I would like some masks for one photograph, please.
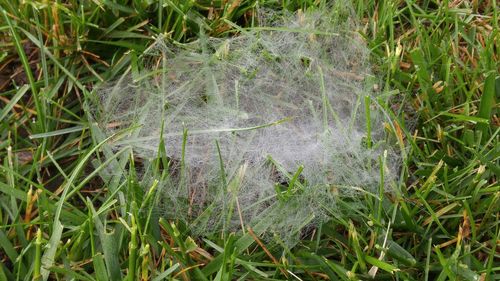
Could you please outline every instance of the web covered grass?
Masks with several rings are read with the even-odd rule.
[[[357,198],[359,194],[376,192],[382,184],[389,192],[396,177],[399,158],[392,150],[385,136],[384,125],[391,124],[375,99],[374,84],[377,80],[372,74],[366,46],[352,31],[355,25],[347,12],[336,15],[324,12],[288,14],[260,11],[260,28],[238,30],[239,34],[231,38],[217,39],[203,36],[191,44],[172,44],[161,38],[142,56],[144,70],[127,73],[115,82],[106,84],[97,91],[99,101],[95,117],[108,136],[125,128],[136,127],[128,135],[112,144],[116,148],[128,146],[142,159],[154,159],[163,145],[169,160],[170,175],[160,183],[159,207],[165,217],[184,221],[198,234],[244,230],[263,221],[269,221],[268,234],[276,234],[287,242],[296,241],[302,229],[328,221],[336,211],[336,203],[339,198]]]

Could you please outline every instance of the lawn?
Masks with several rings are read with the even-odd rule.
[[[358,194],[356,198],[339,198],[340,211],[329,220],[309,229],[293,244],[270,239],[265,227],[200,235],[182,221],[164,218],[158,204],[164,191],[156,187],[169,176],[171,160],[161,148],[156,159],[147,162],[130,149],[114,150],[109,147],[117,136],[104,137],[92,117],[96,91],[103,85],[120,78],[123,73],[143,69],[143,55],[160,36],[172,44],[193,42],[200,38],[236,36],[258,25],[255,16],[259,9],[298,13],[333,8],[319,0],[166,0],[18,1],[0,0],[0,280],[426,280],[500,280],[500,121],[498,101],[500,97],[500,8],[495,0],[474,1],[400,0],[351,0],[352,14],[358,23],[353,31],[368,48],[372,71],[377,78],[376,91],[389,98],[383,101],[389,120],[385,124],[385,133],[395,140],[393,148],[402,151],[398,185],[392,190],[385,190],[383,185],[374,193]],[[289,187],[300,181],[299,172],[283,184]],[[143,181],[145,173],[151,180]]]

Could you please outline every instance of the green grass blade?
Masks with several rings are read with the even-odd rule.
[[[38,89],[35,82],[35,79],[32,72],[30,64],[23,47],[18,33],[15,27],[12,23],[6,11],[0,6],[2,12],[5,20],[9,26],[15,45],[18,54],[21,61],[30,86],[33,98],[38,115],[37,124],[39,124],[39,131],[42,132],[45,130],[45,112],[43,104],[43,99],[39,95]]]
[[[0,122],[7,116],[9,112],[25,94],[29,88],[29,86],[27,85],[25,85],[21,87],[14,96],[0,112]]]
[[[483,119],[490,120],[493,108],[495,107],[495,94],[500,91],[500,89],[496,89],[496,73],[492,73],[487,76],[485,81],[479,107],[478,117]],[[482,131],[482,136],[483,144],[489,136],[488,131],[489,125],[486,123],[480,123],[478,126],[478,130]]]

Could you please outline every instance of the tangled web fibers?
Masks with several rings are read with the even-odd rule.
[[[303,230],[328,220],[337,212],[338,200],[361,198],[360,194],[373,192],[381,186],[380,160],[385,150],[384,183],[388,189],[394,177],[397,159],[384,138],[384,114],[374,101],[373,83],[366,45],[352,31],[355,24],[330,13],[324,14],[314,12],[289,15],[262,13],[259,24],[266,27],[239,30],[239,35],[231,38],[219,39],[202,37],[196,42],[183,45],[158,40],[143,56],[144,70],[122,76],[119,80],[98,89],[99,109],[94,116],[107,135],[132,126],[137,127],[124,138],[113,143],[116,148],[129,146],[145,160],[157,157],[161,137],[170,161],[170,176],[161,182],[161,195],[158,203],[164,217],[185,221],[194,233],[203,234],[225,231],[236,231],[250,227],[266,233],[265,237],[278,237],[287,243],[294,243]],[[369,97],[371,130],[368,135],[365,97]]]

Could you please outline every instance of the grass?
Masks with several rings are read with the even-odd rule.
[[[499,280],[500,276],[500,159],[498,101],[500,94],[500,10],[496,1],[372,0],[352,0],[362,25],[359,30],[370,48],[376,72],[384,78],[378,88],[391,95],[392,133],[400,140],[405,152],[401,186],[396,193],[387,193],[381,188],[377,198],[366,196],[366,207],[351,216],[337,217],[317,230],[292,249],[267,245],[258,238],[266,228],[265,223],[247,231],[245,235],[236,234],[199,238],[191,237],[181,224],[163,220],[154,210],[155,184],[141,187],[133,170],[136,160],[126,151],[120,151],[103,162],[95,161],[108,152],[103,142],[97,144],[93,135],[93,125],[87,118],[85,107],[92,85],[117,77],[129,66],[136,69],[139,54],[151,44],[153,36],[164,34],[176,41],[190,41],[203,25],[212,36],[225,36],[232,31],[228,21],[244,26],[253,25],[253,10],[258,6],[292,10],[314,6],[318,0],[258,1],[254,0],[230,1],[135,0],[123,1],[0,1],[0,194],[0,280],[366,280],[373,277],[379,280]],[[167,165],[165,157],[159,157],[154,174],[159,180],[166,175],[160,167]],[[120,174],[105,181],[100,180],[109,166]]]

